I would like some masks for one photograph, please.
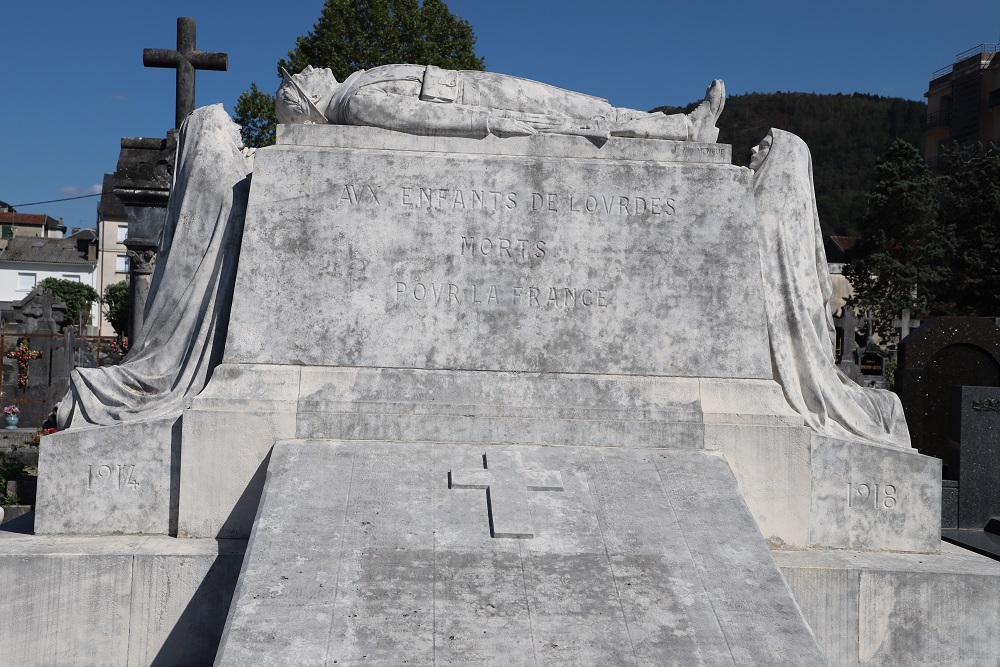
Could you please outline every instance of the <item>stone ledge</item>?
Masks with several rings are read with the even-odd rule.
[[[478,139],[473,138],[420,136],[380,128],[340,125],[294,125],[278,124],[277,129],[277,145],[279,149],[287,147],[351,148],[379,150],[436,152],[539,157],[596,158],[616,160],[724,164],[729,165],[732,161],[732,145],[613,137],[605,142],[593,141],[585,137],[547,134],[502,139],[494,136]]]
[[[28,536],[0,531],[0,578],[7,583],[0,601],[0,612],[8,619],[18,619],[0,626],[0,646],[4,647],[4,660],[11,664],[75,667],[166,664],[191,667],[212,664],[246,548],[245,540],[182,540],[161,536]]]
[[[944,543],[939,554],[888,554],[842,551],[771,551],[831,667],[901,665],[909,667],[994,664],[1000,651],[1000,636],[986,630],[1000,624],[1000,563]]]

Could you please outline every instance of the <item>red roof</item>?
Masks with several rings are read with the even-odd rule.
[[[45,226],[52,227],[59,226],[60,222],[45,214],[31,214],[8,212],[0,212],[0,224],[13,224],[31,226]]]

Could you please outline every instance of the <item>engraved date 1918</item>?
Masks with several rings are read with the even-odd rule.
[[[851,482],[849,486],[849,507],[871,507],[875,509],[893,509],[898,502],[896,485],[890,484],[864,483],[857,483]]]
[[[88,489],[99,487],[120,489],[139,489],[139,482],[135,475],[135,465],[129,464],[105,464],[101,465],[88,465]]]

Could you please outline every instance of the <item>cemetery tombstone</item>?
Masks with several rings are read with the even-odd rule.
[[[909,428],[913,446],[922,453],[942,459],[944,466],[943,473],[944,479],[959,479],[959,453],[957,445],[949,441],[949,416],[951,409],[952,387],[958,385],[1000,387],[1000,330],[992,319],[963,317],[936,317],[929,320],[898,344],[898,367],[895,372],[895,390],[901,400]]]
[[[856,336],[859,322],[854,308],[846,305],[838,312],[841,314],[833,316],[836,338],[836,361],[839,368],[850,378],[856,382],[860,382],[860,371],[857,361],[858,345]]]
[[[959,472],[957,528],[982,530],[991,519],[1000,517],[1000,413],[1000,387],[960,386],[952,389],[951,440],[959,445]]]
[[[888,355],[880,349],[877,344],[870,342],[859,354],[859,366],[861,377],[859,382],[865,386],[883,389],[888,387],[885,376]]]

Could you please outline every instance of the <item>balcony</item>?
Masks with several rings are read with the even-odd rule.
[[[929,130],[936,128],[947,128],[951,126],[951,110],[946,111],[940,111],[932,113],[928,113],[925,120],[924,129]]]
[[[930,85],[930,90],[945,82],[951,74],[973,67],[981,67],[990,60],[983,56],[1000,52],[1000,43],[984,43],[957,55],[953,64],[947,66],[932,73]]]

